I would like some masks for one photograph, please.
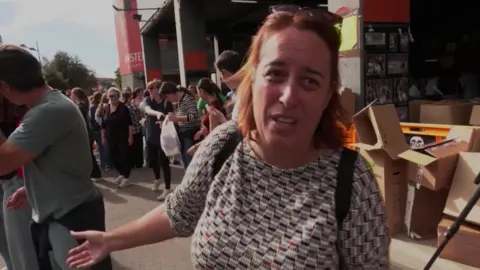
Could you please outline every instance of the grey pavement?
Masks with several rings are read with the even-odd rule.
[[[113,229],[135,219],[140,217],[162,203],[156,200],[157,193],[150,191],[153,175],[150,169],[141,168],[133,171],[131,179],[133,185],[123,189],[119,189],[112,183],[116,175],[114,171],[105,172],[105,180],[96,184],[102,190],[106,203],[107,223],[108,229]],[[113,253],[113,257],[115,265],[115,270],[193,270],[190,257],[190,238],[178,238],[161,243]],[[425,264],[434,251],[435,240],[425,241],[413,241],[403,238],[392,240],[391,253],[392,269],[422,269]],[[466,266],[440,259],[432,269],[444,270],[464,270],[476,268]],[[179,184],[183,175],[183,168],[172,167],[172,175],[174,186]],[[4,266],[0,257],[0,267]]]

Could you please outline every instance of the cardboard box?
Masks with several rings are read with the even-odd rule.
[[[446,139],[441,141],[430,144],[414,149],[408,150],[398,155],[409,162],[407,166],[407,179],[432,190],[439,190],[449,187],[454,174],[459,152],[468,151],[468,143],[461,140],[451,139]]]
[[[407,192],[407,184],[405,170],[406,162],[403,160],[393,160],[383,151],[378,151],[368,152],[361,149],[360,154],[365,157],[370,164],[377,183],[379,187],[387,212],[387,224],[391,236],[404,232],[404,221]]]
[[[443,101],[430,104],[424,104],[420,105],[420,119],[419,119],[421,123],[432,124],[457,125],[468,125],[470,120],[473,104],[469,102],[455,101]]]
[[[463,225],[455,235],[449,242],[440,255],[441,258],[468,265],[476,268],[480,268],[480,231],[478,227],[469,226]],[[453,220],[445,217],[438,225],[438,240],[437,247],[441,244],[449,227],[453,224]]]
[[[480,153],[468,153],[460,153],[454,176],[445,208],[444,213],[453,217],[458,217],[461,211],[462,211],[469,201],[478,187],[474,182],[476,175],[480,173]],[[466,221],[475,224],[480,225],[480,202],[477,202],[466,219]]]
[[[458,153],[463,152],[480,152],[480,128],[474,128],[466,126],[453,126],[446,139],[439,142],[432,143],[415,149],[408,150],[398,156],[410,162],[407,166],[407,179],[415,182],[433,190],[438,190],[448,187],[452,181],[458,158]]]
[[[472,109],[472,112],[470,118],[469,124],[471,125],[480,126],[480,105],[474,105]]]
[[[436,238],[437,226],[443,215],[443,211],[448,195],[448,189],[444,189],[436,191],[431,190],[424,187],[413,182],[409,181],[408,186],[405,216],[405,224],[408,236],[413,239],[420,240],[432,239]]]
[[[420,121],[420,106],[423,104],[429,104],[434,103],[434,101],[426,100],[413,100],[409,102],[409,122],[415,123],[419,123]]]
[[[400,127],[400,123],[394,106],[390,104],[374,106],[371,104],[353,116],[353,120],[358,136],[359,143],[354,144],[360,151],[360,152],[370,163],[384,201],[387,213],[387,222],[391,236],[404,230],[403,220],[405,215],[406,189],[407,185],[405,175],[405,161],[398,158],[398,154],[406,151],[408,147]]]
[[[402,132],[399,119],[393,104],[381,105],[377,105],[373,106],[373,102],[363,109],[353,116],[353,121],[358,137],[359,143],[355,144],[358,148],[367,151],[385,151],[390,158],[395,160],[399,159],[398,155],[406,151],[409,147]]]

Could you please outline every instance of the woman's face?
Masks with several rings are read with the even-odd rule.
[[[149,88],[148,91],[150,95],[150,97],[154,97],[155,98],[159,96],[159,88],[151,87],[153,88]]]
[[[204,99],[204,100],[206,99],[206,95],[205,91],[204,91],[200,88],[196,88],[198,89],[197,94],[198,92],[198,97]]]
[[[116,91],[110,90],[112,91],[108,91],[108,98],[110,102],[110,103],[114,104],[118,104],[118,103],[120,99],[120,94]]]
[[[254,72],[252,85],[253,105],[253,111],[258,133],[267,144],[275,146],[299,146],[312,143],[314,133],[321,119],[324,110],[328,104],[331,96],[331,72],[330,67],[331,53],[324,41],[311,31],[299,30],[292,27],[272,35],[266,39],[261,49],[259,63]]]

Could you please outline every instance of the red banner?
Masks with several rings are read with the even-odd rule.
[[[363,12],[364,22],[383,23],[410,23],[410,0],[391,0],[387,1],[383,0],[364,0],[363,3]]]
[[[115,20],[117,44],[120,74],[123,75],[130,74],[136,72],[144,72],[144,65],[141,40],[139,22],[133,19],[134,14],[139,13],[135,10],[129,11],[115,11]],[[120,9],[137,9],[137,0],[115,0],[115,6]],[[126,7],[125,3],[129,4]]]

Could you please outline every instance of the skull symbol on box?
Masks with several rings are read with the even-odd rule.
[[[423,146],[424,146],[424,141],[422,137],[418,136],[413,136],[412,138],[411,136],[410,142],[410,146],[413,148],[419,148]]]

